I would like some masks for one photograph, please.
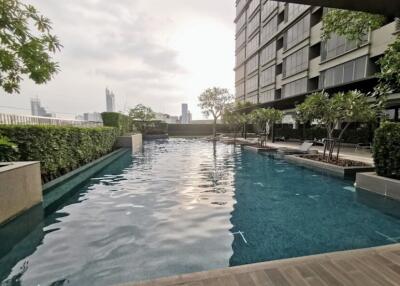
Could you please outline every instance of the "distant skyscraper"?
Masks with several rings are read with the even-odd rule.
[[[190,124],[190,113],[188,108],[188,104],[184,103],[183,105],[182,103],[182,109],[181,120],[181,124]]]
[[[106,91],[106,100],[107,112],[115,112],[115,97],[114,93],[107,88]]]
[[[41,103],[39,98],[32,98],[31,101],[31,112],[33,116],[48,117],[52,117],[52,114],[48,113],[45,108],[41,106]]]

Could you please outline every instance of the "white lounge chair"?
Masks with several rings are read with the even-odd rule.
[[[308,154],[310,150],[313,145],[313,142],[304,142],[300,147],[296,148],[279,148],[277,152],[282,153],[286,155],[293,154]]]

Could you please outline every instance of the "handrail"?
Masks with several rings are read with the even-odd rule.
[[[0,113],[0,124],[7,125],[42,125],[65,126],[69,126],[92,127],[99,127],[103,126],[103,122],[84,121],[78,120],[74,120],[55,118],[46,117],[32,116],[22,115],[10,114]]]

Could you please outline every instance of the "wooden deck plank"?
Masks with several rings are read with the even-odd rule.
[[[280,271],[279,269],[268,269],[264,271],[272,282],[273,285],[278,286],[291,286],[291,284],[289,282],[283,275]]]
[[[261,263],[204,272],[181,275],[159,279],[147,282],[123,284],[126,286],[348,286],[400,286],[400,243],[388,246],[359,250],[348,251],[318,255],[275,261]]]
[[[250,273],[250,275],[252,279],[255,283],[258,286],[273,286],[273,284],[272,282],[264,271],[257,271]]]
[[[294,267],[289,267],[284,269],[283,268],[283,273],[288,280],[291,284],[291,285],[300,286],[307,286],[309,285],[307,282]]]

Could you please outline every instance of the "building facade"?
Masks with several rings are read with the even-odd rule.
[[[303,101],[307,95],[319,90],[325,90],[331,92],[354,89],[369,91],[376,85],[377,60],[383,55],[389,44],[394,41],[398,26],[393,21],[376,30],[370,32],[362,41],[356,42],[349,41],[344,38],[333,35],[327,42],[321,39],[322,18],[326,8],[266,0],[236,0],[237,15],[235,20],[236,31],[235,97],[237,101],[246,101],[264,107],[274,107],[285,111],[285,123],[294,123],[293,116],[295,106]],[[394,95],[388,108],[390,113],[398,118],[400,103]]]
[[[106,91],[106,108],[107,112],[114,112],[116,111],[115,106],[115,97],[114,93],[107,88]]]
[[[181,124],[190,124],[192,119],[191,113],[190,112],[188,108],[188,104],[184,103],[183,105],[182,103],[181,114],[181,119],[180,117]]]
[[[47,117],[56,117],[52,114],[47,112],[45,108],[43,106],[42,108],[41,102],[39,98],[32,98],[31,101],[31,112],[32,116]]]

